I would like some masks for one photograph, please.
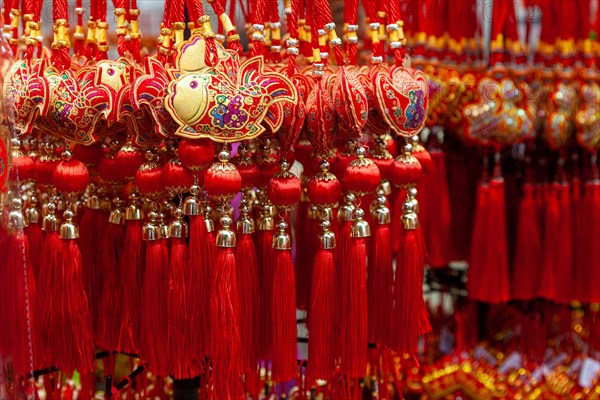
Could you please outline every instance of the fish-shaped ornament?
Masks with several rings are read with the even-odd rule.
[[[287,101],[298,102],[297,90],[288,78],[277,72],[265,70],[263,57],[254,57],[242,62],[233,80],[225,71],[212,67],[206,67],[196,72],[183,73],[169,84],[165,101],[165,106],[173,118],[179,125],[175,135],[190,138],[208,138],[218,142],[228,142],[254,139],[265,131],[263,121],[270,107],[277,102]]]
[[[98,134],[105,131],[107,118],[110,114],[115,100],[114,96],[115,92],[101,82],[102,71],[97,67],[86,67],[79,69],[76,73],[71,70],[60,71],[53,67],[45,68],[44,75],[50,89],[49,101],[50,105],[46,113],[37,125],[41,130],[75,143],[87,145],[94,143],[98,139]]]
[[[45,115],[50,105],[49,96],[50,89],[46,80],[43,75],[44,65],[39,59],[31,63],[25,60],[19,60],[12,65],[4,78],[3,89],[3,97],[2,102],[6,107],[7,116],[14,125],[17,134],[23,135],[31,133],[34,127],[34,123],[38,117]]]
[[[146,57],[144,63],[144,68],[142,73],[134,79],[130,92],[130,101],[134,111],[139,111],[144,110],[149,113],[153,122],[154,132],[157,136],[165,138],[172,136],[179,126],[174,120],[168,111],[165,106],[165,97],[167,93],[167,87],[170,81],[168,73],[164,65],[156,57]]]
[[[584,103],[581,108],[576,114],[575,119],[577,130],[577,140],[580,145],[590,152],[596,152],[600,147],[600,87],[596,82],[592,81],[584,84],[581,88],[581,94]]]
[[[357,139],[361,137],[368,118],[368,100],[366,92],[359,78],[359,74],[355,68],[349,67],[341,66],[338,72],[329,76],[327,82],[329,91],[337,114],[340,130],[346,137]]]
[[[427,76],[421,71],[400,66],[392,69],[388,75],[384,70],[378,71],[373,78],[373,85],[376,90],[376,97],[380,113],[393,131],[400,136],[411,137],[419,132],[423,127],[426,121],[428,102],[428,85]]]

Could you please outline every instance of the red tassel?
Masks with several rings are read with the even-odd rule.
[[[49,338],[56,343],[53,350],[53,365],[66,372],[71,372],[75,370],[85,373],[93,369],[94,349],[91,331],[89,308],[84,288],[82,274],[83,268],[81,255],[76,240],[69,238],[63,238],[62,242],[57,284],[53,290],[60,292],[51,299],[56,309],[53,321],[56,330],[47,332]],[[65,221],[61,227],[61,234],[71,222],[72,215],[70,211],[65,211]]]
[[[394,330],[393,332],[396,338],[395,349],[401,353],[416,353],[418,345],[418,337],[420,322],[420,310],[422,299],[419,295],[419,290],[418,286],[421,279],[419,275],[421,255],[418,244],[418,239],[415,229],[404,229],[399,241],[399,248],[396,265],[395,292],[395,307],[393,316]]]
[[[297,221],[295,225],[296,250],[296,261],[295,265],[296,273],[296,304],[299,310],[308,310],[310,300],[311,270],[312,261],[310,258],[310,246],[312,237],[309,232],[309,225],[313,223],[308,217],[310,205],[309,201],[300,201],[297,211]]]
[[[190,351],[192,340],[196,340],[194,333],[190,330],[188,306],[189,303],[187,287],[189,280],[189,269],[187,268],[188,252],[187,245],[185,237],[176,237],[170,234],[170,258],[169,271],[170,275],[169,284],[168,306],[169,330],[169,343],[171,355],[169,358],[170,364],[168,371],[172,374],[175,379],[189,379],[197,376],[200,372],[192,360],[193,355]],[[185,234],[185,232],[179,232],[179,234]]]
[[[584,274],[586,283],[582,298],[583,302],[596,303],[600,303],[600,288],[598,284],[600,281],[600,272],[597,266],[600,265],[600,249],[597,243],[597,238],[600,237],[600,179],[598,179],[596,170],[594,179],[587,182],[585,186],[584,213],[582,220],[582,225],[587,225],[587,229],[583,232],[584,260],[584,264],[583,268],[587,269]]]
[[[157,216],[156,212],[149,212],[149,222],[144,225],[143,232],[143,238],[146,242],[145,268],[141,294],[141,302],[143,306],[140,318],[140,337],[139,350],[151,370],[157,375],[165,375],[171,371],[166,371],[168,352],[164,350],[168,342],[168,306],[169,276],[168,267],[169,263],[168,256],[168,250],[166,246],[166,240],[160,238],[159,226],[157,224]]]
[[[235,235],[229,228],[231,222],[228,217],[223,217],[221,221],[224,229],[217,234],[217,252],[214,267],[211,274],[211,282],[212,292],[210,304],[211,343],[213,375],[216,398],[222,399],[229,398],[239,398],[243,392],[240,379],[241,371],[242,353],[239,326],[239,295],[236,277],[236,263],[234,251]]]
[[[98,238],[104,237],[104,230],[107,226],[108,222],[107,216],[97,208],[86,208],[80,221],[80,237],[78,242],[82,257],[85,289],[92,322],[93,334],[96,336],[98,332],[99,315],[99,311],[101,300],[103,276],[103,269],[101,263],[101,257],[100,253],[101,249],[97,242]],[[99,207],[97,197],[91,194],[89,202],[90,207]]]
[[[280,222],[279,233],[274,236],[273,243],[275,258],[273,277],[273,290],[271,308],[271,315],[273,319],[273,331],[272,380],[279,382],[286,382],[294,378],[297,374],[297,331],[295,297],[295,281],[293,265],[290,252],[291,245],[290,236],[285,232],[288,225],[284,222]]]
[[[368,268],[367,291],[368,289],[369,342],[390,345],[391,316],[393,312],[394,286],[393,257],[390,234],[390,214],[386,204],[385,196],[381,195],[377,201],[378,207],[371,213],[375,224],[370,251]]]
[[[469,271],[468,289],[470,297],[480,301],[492,303],[500,303],[508,301],[510,292],[507,260],[508,256],[506,232],[506,219],[504,185],[504,181],[500,174],[498,159],[495,168],[495,176],[487,184],[483,183],[479,187],[471,250],[471,257]]]
[[[565,179],[555,188],[558,192],[559,218],[558,230],[560,233],[560,239],[555,266],[555,298],[557,302],[564,305],[568,305],[575,297],[575,293],[573,287],[574,282],[573,263],[573,240],[572,235],[573,219],[571,201],[571,189],[569,183]]]
[[[48,301],[57,297],[53,292],[57,286],[58,282],[60,262],[60,251],[62,244],[57,231],[47,231],[44,239],[41,257],[40,274],[38,278],[38,308],[39,312],[38,329],[40,340],[40,350],[43,354],[41,360],[45,365],[49,365],[53,363],[53,339],[48,335],[53,333],[53,329],[56,329],[54,318],[54,313],[58,312],[58,308],[54,305],[54,301]]]
[[[555,300],[556,275],[557,265],[556,265],[558,253],[561,251],[561,232],[559,231],[560,215],[560,208],[558,196],[558,185],[553,183],[551,184],[546,184],[544,188],[545,196],[544,230],[545,232],[543,240],[543,268],[537,293],[537,296],[549,300]]]
[[[366,274],[366,243],[364,235],[364,231],[358,232],[361,228],[360,224],[366,224],[362,219],[362,210],[357,208],[353,230],[357,230],[357,235],[351,238],[350,250],[346,269],[340,278],[341,282],[340,296],[341,306],[341,330],[340,353],[342,371],[349,377],[356,378],[364,375],[366,366],[366,357],[368,329]]]
[[[29,225],[25,228],[24,232],[27,237],[29,245],[29,257],[31,261],[33,269],[34,277],[38,278],[39,274],[41,257],[42,250],[43,236],[42,230],[40,224],[36,222],[32,222],[31,218],[29,218]]]
[[[144,247],[142,239],[142,220],[132,218],[142,217],[132,213],[137,208],[130,206],[127,217],[124,248],[120,262],[120,269],[122,277],[120,280],[121,286],[120,291],[123,301],[123,307],[125,312],[120,331],[120,342],[132,341],[134,351],[137,352],[137,348],[140,338],[140,328],[139,330],[141,305],[140,303],[141,289],[143,281],[139,276],[143,277],[144,261]]]
[[[336,260],[336,275],[339,277],[346,273],[346,268],[350,252],[351,234],[353,214],[355,208],[354,204],[355,200],[355,196],[351,194],[344,195],[344,203],[338,211],[338,228],[336,233],[334,229],[332,229],[336,235],[336,246],[335,250]],[[342,283],[339,281],[338,286]]]
[[[2,309],[0,321],[4,327],[2,337],[0,341],[0,350],[12,362],[12,366],[16,374],[25,374],[31,372],[37,365],[33,358],[37,347],[33,335],[35,328],[35,310],[36,288],[32,265],[29,256],[29,245],[26,237],[22,231],[24,222],[20,207],[20,200],[14,200],[13,207],[9,216],[11,224],[15,222],[15,211],[20,215],[21,223],[10,229],[15,229],[15,232],[8,232],[7,236],[3,238],[2,271],[0,277]]]
[[[273,228],[273,219],[263,211],[259,219],[256,234],[257,256],[259,271],[259,279],[261,290],[261,310],[271,310],[273,299],[273,278],[275,263],[274,257],[275,255],[272,246],[273,237],[274,233]],[[260,321],[260,332],[259,355],[263,360],[271,359],[273,350],[273,330],[272,328],[273,316],[266,312],[259,313]]]
[[[522,194],[519,205],[518,218],[519,223],[517,228],[516,247],[516,251],[511,284],[512,291],[511,294],[513,299],[520,300],[532,300],[536,295],[542,273],[542,243],[538,215],[537,205],[534,192],[535,188],[534,184],[530,182],[525,182],[522,187]]]
[[[335,369],[335,361],[336,355],[332,348],[339,341],[335,338],[343,338],[339,335],[338,316],[338,299],[336,269],[334,258],[335,237],[329,229],[329,221],[323,221],[324,232],[320,236],[321,240],[320,247],[315,256],[313,268],[313,278],[311,294],[311,316],[307,323],[310,337],[310,343],[308,347],[308,357],[310,361],[307,367],[307,376],[311,379],[328,379],[333,376]]]
[[[237,269],[236,273],[240,302],[240,332],[243,352],[242,361],[242,370],[246,377],[246,383],[257,373],[258,357],[257,347],[259,340],[259,320],[261,300],[256,252],[252,236],[254,224],[248,217],[249,210],[247,205],[242,205],[240,209],[242,215],[238,221],[237,226],[239,240],[237,244],[235,253]]]
[[[444,153],[439,149],[435,149],[430,152],[432,162],[433,170],[429,173],[424,174],[425,179],[423,183],[424,193],[431,202],[424,202],[427,216],[427,223],[422,223],[428,250],[427,263],[434,268],[439,268],[447,266],[452,257],[451,251],[452,249],[451,221],[450,200]]]
[[[124,246],[125,238],[125,233],[122,225],[113,222],[113,217],[116,211],[111,212],[111,221],[105,231],[100,244],[102,250],[101,257],[104,278],[101,298],[99,336],[97,342],[99,345],[109,350],[115,350],[132,352],[132,343],[125,343],[123,348],[119,347],[119,340],[121,324],[123,319],[124,310],[121,295],[121,283],[122,275],[119,269],[119,263]],[[117,213],[122,217],[121,211],[117,209]]]
[[[214,241],[214,237],[209,233],[205,218],[198,213],[195,195],[197,192],[197,187],[192,187],[192,195],[193,203],[188,199],[185,206],[189,207],[194,203],[194,209],[190,215],[189,210],[184,210],[189,216],[190,225],[189,242],[189,259],[190,277],[188,289],[190,302],[189,308],[193,327],[192,330],[197,336],[193,343],[192,353],[198,357],[198,361],[202,362],[204,357],[208,351],[206,347],[208,336],[207,328],[210,309],[210,274],[213,268],[215,255],[213,249],[211,241]]]

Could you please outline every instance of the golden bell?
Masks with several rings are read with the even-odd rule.
[[[278,232],[273,237],[272,244],[272,248],[276,250],[291,250],[291,241],[290,236],[286,233],[287,223],[284,221],[280,221],[278,224]]]
[[[8,215],[8,224],[10,228],[16,231],[21,231],[27,226],[26,221],[21,208],[23,202],[18,198],[13,198],[11,205],[11,209]]]
[[[325,250],[336,249],[336,240],[334,232],[330,231],[330,221],[324,219],[321,223],[322,232],[319,235],[320,244],[320,248]]]
[[[381,190],[378,196],[374,203],[376,203],[376,206],[371,212],[372,219],[378,224],[382,225],[391,223],[391,214],[389,209],[386,204],[386,199]]]
[[[46,208],[47,212],[43,219],[42,224],[42,231],[47,232],[55,232],[59,230],[59,221],[55,214],[56,206],[54,202],[48,203]]]
[[[158,216],[155,211],[151,211],[148,215],[149,221],[145,223],[142,230],[142,234],[143,240],[154,241],[160,239],[160,234],[159,229],[156,223]]]
[[[173,213],[175,219],[169,224],[168,229],[168,236],[172,238],[186,238],[188,233],[188,228],[187,224],[183,219],[183,213],[181,208],[176,208]]]
[[[346,194],[344,197],[344,203],[339,207],[338,212],[338,222],[347,222],[352,221],[353,215],[355,208],[354,204],[355,200],[355,196],[352,194]]]
[[[360,207],[355,210],[355,220],[351,228],[351,233],[350,238],[365,238],[371,236],[370,227],[367,221],[363,220],[364,212]]]
[[[218,247],[229,248],[234,248],[236,245],[236,237],[235,233],[230,228],[232,221],[229,216],[225,215],[225,216],[221,217],[220,221],[222,226],[222,229],[218,231],[216,240],[216,244]]]
[[[254,221],[250,216],[250,209],[247,201],[244,196],[240,202],[240,206],[239,213],[240,211],[240,216],[237,222],[237,231],[243,234],[251,234],[255,232],[255,225]]]
[[[198,185],[193,185],[190,189],[190,195],[185,200],[183,206],[183,211],[184,215],[193,216],[200,215],[200,204],[197,196],[199,191]]]
[[[71,240],[79,238],[79,230],[77,225],[73,221],[74,214],[69,208],[63,213],[64,221],[60,227],[59,235],[61,239],[66,239]]]

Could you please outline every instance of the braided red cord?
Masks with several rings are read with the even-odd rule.
[[[22,12],[23,17],[28,14],[31,14],[33,22],[37,21],[34,8],[33,0],[26,0],[23,7]],[[27,45],[24,54],[25,59],[29,60],[33,57],[34,49],[35,47],[31,45]],[[31,33],[32,33],[27,25],[24,25],[23,30],[23,36],[26,37],[31,38]],[[24,24],[29,24],[24,18]]]
[[[69,49],[64,47],[52,49],[51,57],[51,61],[54,66],[60,70],[67,69],[70,65]],[[55,23],[59,20],[67,20],[67,28],[68,26],[68,15],[67,4],[66,0],[53,0],[53,19]]]
[[[289,39],[297,41],[298,37],[298,24],[299,4],[299,0],[291,0],[290,2],[291,12],[287,16],[287,23],[289,34]],[[289,54],[287,72],[290,77],[294,75],[299,71],[296,65],[297,54]]]
[[[276,48],[281,48],[281,36],[278,39],[272,36],[271,47],[271,58],[273,63],[281,63],[281,52],[273,49]],[[270,0],[270,7],[271,13],[270,22],[273,23],[279,24],[280,22],[279,16],[279,12],[277,0]],[[281,35],[281,28],[279,28],[279,34]],[[272,33],[274,30],[272,27]]]
[[[127,45],[125,37],[127,35],[122,31],[126,28],[124,23],[125,19],[123,19],[123,25],[117,26],[117,44],[118,54],[121,56],[125,56],[127,49]],[[113,0],[113,4],[116,9],[120,9],[127,10],[126,3],[125,5],[125,0]],[[119,19],[117,17],[117,22]]]
[[[358,5],[358,0],[348,0],[345,2],[344,15],[344,22],[348,25],[357,25]],[[357,65],[357,43],[346,42],[345,45],[346,52],[347,52],[350,64]]]
[[[172,0],[170,5],[171,9],[171,19],[172,17],[171,23],[183,22],[185,21],[184,2],[183,0]]]
[[[389,24],[395,24],[402,20],[399,0],[392,0],[387,3],[387,8],[386,17]],[[403,60],[405,55],[405,49],[403,45],[402,47],[394,49],[393,50],[394,57],[396,66],[402,65]]]
[[[259,24],[264,26],[265,12],[265,0],[253,0],[252,2],[254,11],[252,19],[254,24]],[[264,41],[252,39],[253,45],[249,56],[256,56],[263,55],[264,45]],[[264,35],[264,31],[260,33]]]
[[[140,40],[139,35],[135,37],[131,37],[128,45],[128,49],[130,53],[136,62],[141,63],[142,60],[140,50]],[[131,25],[138,22],[139,17],[139,11],[137,7],[137,0],[131,0],[129,8],[128,13],[129,20]]]
[[[98,7],[97,9],[98,13],[97,20],[101,23],[106,23],[107,5],[106,0],[98,0]],[[98,44],[96,51],[95,58],[98,60],[104,60],[108,59],[107,51],[103,51],[102,47],[107,45],[106,41]],[[96,28],[99,29],[101,28]]]
[[[82,56],[84,53],[84,39],[86,38],[75,38],[74,41],[74,52],[76,56]],[[83,13],[78,13],[77,16],[77,27],[79,27],[83,32]],[[78,9],[82,9],[83,5],[82,0],[77,0],[76,3],[76,8]]]

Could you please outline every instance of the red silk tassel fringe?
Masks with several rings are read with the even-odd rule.
[[[389,224],[378,224],[375,220],[375,224],[368,262],[368,276],[367,280],[369,327],[369,342],[383,344],[390,344],[391,316],[393,314],[394,286],[393,258]]]

